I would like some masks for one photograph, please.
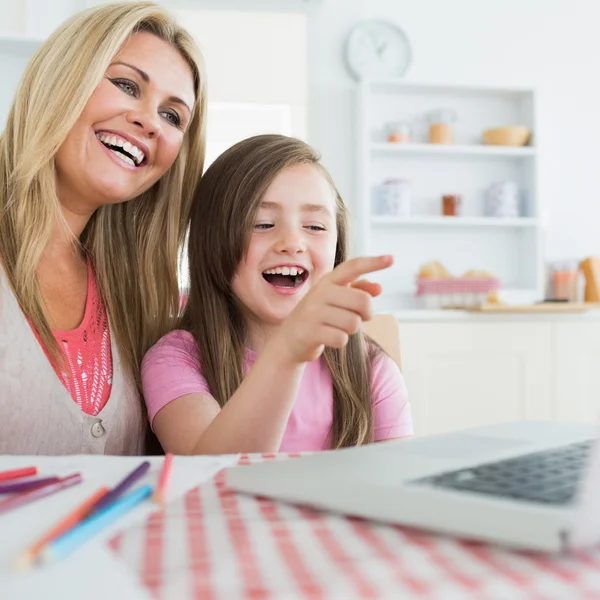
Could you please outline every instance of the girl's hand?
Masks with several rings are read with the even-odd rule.
[[[362,275],[387,268],[393,264],[393,256],[353,258],[337,266],[333,271],[322,278],[302,300],[282,324],[276,335],[277,348],[294,362],[302,363],[316,360],[322,353],[325,346],[340,348],[346,344],[350,335],[358,330],[362,322],[370,319],[372,315],[372,298],[381,293],[381,285],[358,278]]]

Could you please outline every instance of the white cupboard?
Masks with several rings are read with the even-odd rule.
[[[600,415],[600,321],[589,320],[499,321],[461,321],[455,322],[400,322],[403,375],[407,384],[417,434],[432,434],[509,421],[526,419],[595,422]]]
[[[591,423],[597,422],[600,415],[600,322],[590,322],[570,323],[556,323],[553,347],[554,360],[555,410],[556,418],[563,421],[573,421]]]

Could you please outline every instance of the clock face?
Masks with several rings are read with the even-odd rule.
[[[357,79],[398,77],[404,74],[411,60],[411,54],[409,42],[403,31],[393,24],[385,21],[367,21],[357,25],[349,34],[346,47],[346,57],[347,65],[352,75]]]

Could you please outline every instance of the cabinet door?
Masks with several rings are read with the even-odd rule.
[[[553,419],[551,374],[552,348],[552,323],[498,322],[463,323],[400,323],[403,371],[413,411],[416,434],[431,434],[522,419]]]
[[[596,423],[600,415],[600,322],[574,322],[564,321],[555,324],[555,380],[556,413],[558,420]]]

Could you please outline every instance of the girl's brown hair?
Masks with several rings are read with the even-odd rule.
[[[248,248],[256,214],[262,198],[270,184],[283,169],[300,164],[313,165],[326,178],[335,194],[337,211],[337,239],[335,266],[347,259],[348,238],[347,210],[331,178],[321,165],[314,149],[300,140],[280,135],[260,135],[239,142],[216,159],[203,176],[196,191],[192,208],[188,250],[190,283],[188,302],[180,326],[191,332],[196,341],[202,363],[202,371],[217,402],[223,406],[240,385],[243,377],[243,353],[247,335],[247,325],[231,288],[233,277]],[[334,402],[332,433],[332,444],[334,448],[363,444],[373,441],[373,416],[370,380],[371,364],[378,347],[370,343],[361,332],[352,335],[343,349],[326,348],[323,356],[332,377]]]

